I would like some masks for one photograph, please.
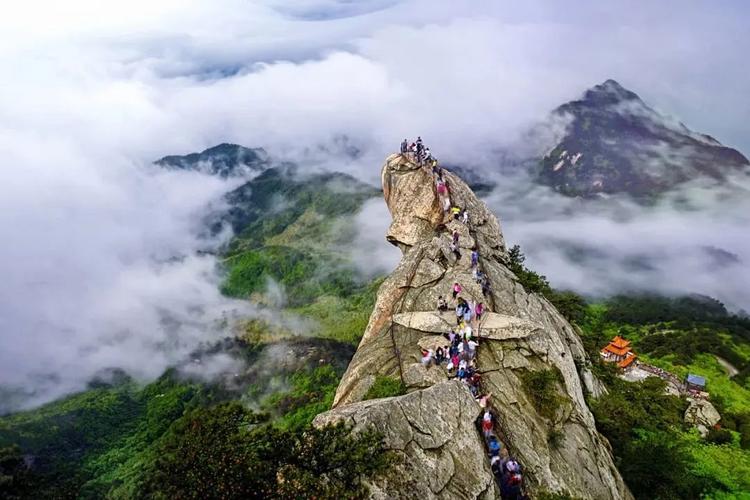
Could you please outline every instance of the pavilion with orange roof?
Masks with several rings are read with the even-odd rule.
[[[605,362],[617,362],[617,367],[624,369],[631,365],[636,360],[637,355],[631,351],[630,342],[617,335],[608,345],[601,350],[601,355]]]

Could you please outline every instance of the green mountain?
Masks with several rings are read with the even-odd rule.
[[[181,156],[177,155],[166,156],[156,161],[155,164],[165,168],[183,170],[193,170],[225,178],[235,176],[242,176],[260,172],[269,167],[271,162],[267,153],[261,148],[250,149],[239,145],[223,143],[200,152]]]
[[[296,496],[302,491],[324,497],[350,497],[360,490],[360,473],[382,469],[388,456],[381,452],[375,435],[352,439],[339,430],[310,430],[311,418],[330,407],[337,384],[367,323],[378,282],[360,278],[350,260],[355,215],[364,202],[380,192],[348,175],[336,173],[305,174],[299,167],[287,164],[273,166],[258,150],[223,144],[201,153],[165,158],[157,163],[168,168],[193,168],[226,178],[249,166],[262,170],[256,177],[226,195],[228,209],[210,222],[216,227],[229,223],[237,235],[218,254],[226,276],[221,290],[231,297],[248,298],[261,304],[269,303],[269,281],[284,291],[285,299],[259,318],[242,320],[234,328],[236,337],[203,347],[155,381],[143,386],[122,375],[116,383],[92,382],[91,389],[29,411],[0,418],[0,498],[134,498]],[[208,382],[195,375],[216,358],[232,361]],[[295,478],[279,490],[279,473]],[[309,456],[309,442],[318,440],[314,460]],[[202,463],[193,462],[190,453],[201,453]]]
[[[351,436],[343,427],[311,428],[312,418],[331,407],[337,386],[368,323],[381,280],[363,280],[350,260],[357,212],[364,202],[380,194],[379,190],[341,173],[305,173],[300,166],[268,164],[249,181],[226,195],[227,209],[209,222],[215,229],[228,224],[236,234],[218,254],[225,276],[221,291],[230,296],[271,305],[262,316],[237,322],[231,338],[205,346],[149,384],[140,384],[123,375],[91,382],[90,389],[29,411],[0,417],[0,498],[356,498],[364,496],[363,479],[387,472],[396,458],[385,450],[377,432]],[[591,368],[608,390],[598,398],[587,395],[598,429],[611,443],[616,464],[637,499],[709,498],[725,500],[747,498],[750,481],[750,321],[731,314],[718,302],[705,297],[620,296],[588,302],[574,293],[554,290],[544,277],[525,267],[523,255],[517,246],[509,251],[508,269],[528,292],[546,297],[573,324],[593,362]],[[640,359],[682,377],[690,372],[707,377],[712,402],[721,414],[720,425],[703,437],[683,420],[687,399],[666,394],[663,381],[653,377],[637,383],[623,381],[610,364],[602,363],[598,351],[616,334],[629,339]],[[396,379],[384,377],[376,379],[365,399],[395,396],[405,391]],[[217,359],[223,362],[209,382],[198,376]],[[565,436],[548,435],[549,447]],[[226,168],[212,172],[223,177]]]
[[[648,106],[638,95],[624,88],[614,80],[609,80],[585,92],[581,98],[558,107],[553,113],[553,119],[570,121],[563,137],[540,162],[539,181],[564,194],[574,196],[591,196],[603,193],[628,193],[638,197],[655,195],[684,182],[698,178],[706,178],[722,181],[728,174],[746,170],[750,163],[741,153],[720,143],[710,136],[694,132],[681,123],[677,123]]]
[[[228,193],[226,199],[230,207],[220,220],[231,225],[236,236],[223,252],[223,263],[228,273],[222,291],[231,297],[246,297],[263,291],[270,279],[284,286],[290,304],[296,306],[308,304],[323,296],[346,297],[356,291],[361,284],[349,260],[350,245],[356,230],[353,217],[365,201],[379,194],[378,190],[343,173],[323,173],[303,175],[297,167],[288,166],[268,169],[253,180]]]

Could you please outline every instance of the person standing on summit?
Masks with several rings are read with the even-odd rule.
[[[408,151],[409,147],[408,140],[405,138],[401,144],[401,154],[406,154]]]

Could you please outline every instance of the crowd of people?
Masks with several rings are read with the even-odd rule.
[[[452,301],[456,317],[456,326],[443,334],[445,343],[434,349],[422,350],[422,362],[427,368],[434,365],[445,367],[450,377],[461,380],[478,402],[483,411],[481,426],[489,456],[492,472],[499,484],[503,500],[520,500],[526,498],[523,492],[523,474],[521,466],[508,452],[495,432],[496,418],[489,405],[491,394],[484,394],[481,389],[481,377],[477,365],[477,351],[479,344],[479,331],[485,308],[484,303],[462,297],[463,287],[457,280],[450,288],[450,302],[442,295],[437,298],[437,311],[442,314],[450,311]],[[401,145],[401,152],[420,166],[428,165],[431,169],[439,202],[446,216],[469,226],[469,212],[451,203],[450,188],[443,170],[428,148],[424,146],[422,139],[418,137],[412,144],[405,138]],[[483,296],[487,298],[491,290],[488,278],[480,269],[478,248],[474,246],[471,253],[471,268],[473,280],[480,285]],[[452,230],[450,247],[458,262],[461,258],[459,245],[460,235],[458,230]]]

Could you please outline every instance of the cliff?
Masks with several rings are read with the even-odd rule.
[[[387,498],[421,495],[428,498],[499,498],[476,420],[482,411],[463,383],[451,379],[443,366],[422,366],[420,348],[436,345],[455,323],[454,312],[437,313],[437,296],[450,297],[454,281],[463,285],[462,297],[484,303],[487,311],[478,326],[479,343],[477,363],[483,393],[491,393],[491,409],[497,416],[496,431],[511,453],[525,468],[525,488],[532,496],[541,491],[565,491],[576,497],[598,499],[632,498],[613,463],[607,442],[596,431],[593,417],[584,398],[585,391],[597,395],[600,385],[587,369],[589,363],[576,331],[545,298],[527,293],[505,265],[506,248],[497,219],[461,179],[447,171],[445,175],[452,203],[469,211],[468,225],[448,218],[441,209],[432,174],[401,155],[391,155],[382,170],[384,197],[393,218],[386,238],[404,252],[400,264],[380,287],[371,317],[358,348],[338,388],[332,410],[317,417],[315,425],[345,420],[358,429],[374,426],[383,432],[387,446],[404,458],[393,473],[372,482],[372,497]],[[403,396],[369,401],[361,400],[379,375],[401,378],[410,393]],[[472,276],[470,256],[473,246],[480,252],[479,266],[488,278],[490,288],[486,298]],[[552,381],[542,402],[525,381],[534,373],[552,373]],[[452,231],[458,231],[461,256],[458,260],[450,248]]]

